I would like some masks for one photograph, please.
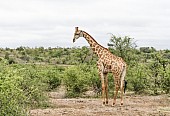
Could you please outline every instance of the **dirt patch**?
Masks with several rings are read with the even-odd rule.
[[[124,105],[122,106],[120,106],[120,99],[118,99],[116,104],[113,108],[111,105],[112,103],[112,99],[109,99],[109,105],[105,106],[102,106],[102,101],[100,98],[96,98],[86,99],[87,98],[61,99],[59,98],[54,96],[55,92],[51,93],[53,96],[54,97],[50,98],[50,102],[55,106],[54,108],[42,109],[35,109],[30,111],[30,115],[33,116],[109,116],[113,115],[122,116],[170,116],[170,97],[167,96],[169,95],[153,96],[127,96],[123,97],[125,98]]]

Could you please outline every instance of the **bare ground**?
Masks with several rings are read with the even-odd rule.
[[[56,92],[51,92],[50,95],[50,102],[55,106],[54,108],[42,109],[35,109],[30,111],[30,115],[33,116],[170,116],[170,98],[168,95],[152,96],[134,96],[136,95],[130,96],[125,96],[124,99],[124,105],[120,107],[120,99],[117,99],[117,104],[113,107],[111,106],[112,102],[112,99],[109,99],[109,105],[105,106],[102,106],[102,100],[99,98],[80,98],[66,99],[62,99],[63,95]]]

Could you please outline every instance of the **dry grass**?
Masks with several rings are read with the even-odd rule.
[[[54,108],[42,109],[35,109],[30,111],[30,115],[33,116],[109,116],[113,115],[122,116],[170,116],[170,97],[166,96],[168,95],[152,96],[125,96],[125,101],[124,106],[120,106],[120,99],[117,100],[117,104],[113,107],[111,106],[112,100],[113,99],[109,99],[109,105],[107,106],[102,106],[102,100],[98,98],[90,98],[92,99],[81,98],[75,99],[77,98],[71,99],[63,99],[55,98],[53,94],[53,98],[50,99],[51,103],[55,106]]]

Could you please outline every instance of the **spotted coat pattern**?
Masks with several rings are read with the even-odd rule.
[[[113,74],[115,87],[115,92],[113,102],[113,106],[116,102],[116,99],[119,88],[121,91],[121,105],[123,105],[123,92],[124,80],[126,73],[126,64],[122,58],[114,55],[106,48],[105,48],[96,42],[93,37],[86,32],[81,30],[78,30],[78,27],[76,27],[74,36],[73,41],[74,42],[80,37],[84,37],[86,39],[93,51],[98,57],[97,68],[98,66],[99,75],[101,80],[102,86],[102,90],[103,104],[108,104],[108,82],[107,75],[109,72]]]

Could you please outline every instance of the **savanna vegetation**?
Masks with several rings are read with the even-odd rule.
[[[96,65],[97,58],[90,48],[85,46],[76,48],[63,48],[59,47],[53,48],[46,48],[42,47],[34,48],[24,47],[22,46],[15,49],[7,48],[1,48],[0,51],[0,115],[17,116],[28,115],[28,110],[37,107],[49,107],[48,98],[49,97],[45,94],[49,91],[54,91],[58,86],[63,85],[66,87],[67,93],[67,97],[74,97],[83,96],[84,92],[91,90],[100,90],[101,86]],[[134,39],[127,36],[123,37],[117,37],[111,34],[111,38],[108,44],[109,50],[114,54],[121,57],[126,61],[128,65],[128,69],[126,79],[128,83],[127,91],[131,91],[137,94],[147,94],[151,95],[166,94],[170,94],[170,50],[157,50],[152,47],[138,47],[134,41]],[[109,93],[112,94],[114,90],[113,79],[112,75],[109,73]]]

